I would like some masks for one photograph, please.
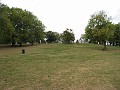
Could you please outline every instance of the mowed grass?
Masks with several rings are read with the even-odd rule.
[[[108,50],[107,51],[103,51],[101,50],[102,46],[98,45],[86,44],[71,44],[65,45],[67,44],[40,44],[42,45],[38,45],[26,47],[18,47],[14,48],[8,47],[0,48],[0,90],[120,90],[120,48],[116,47],[108,46]],[[21,50],[23,49],[27,50],[25,54],[21,54]]]

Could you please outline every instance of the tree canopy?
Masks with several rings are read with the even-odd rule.
[[[90,16],[92,17],[90,18],[87,26],[86,27],[85,31],[87,39],[91,40],[90,41],[90,42],[103,44],[104,45],[104,49],[106,49],[106,41],[109,40],[110,36],[113,36],[114,31],[113,26],[113,25],[110,21],[110,17],[108,17],[106,13],[104,11],[100,11],[96,13]]]
[[[12,43],[12,46],[14,46],[16,42],[17,42],[21,47],[22,43],[30,42],[32,46],[34,42],[40,42],[40,40],[43,40],[45,35],[44,34],[45,27],[43,23],[35,16],[30,12],[26,10],[23,10],[19,8],[10,8],[6,5],[0,3],[0,43],[3,44],[8,44]]]
[[[68,27],[62,34],[56,33],[58,32],[49,31],[45,32],[45,27],[43,23],[31,12],[20,8],[15,8],[13,7],[11,8],[4,4],[0,3],[0,44],[10,44],[13,46],[17,45],[18,43],[21,47],[23,43],[24,44],[26,44],[28,42],[32,45],[37,42],[38,43],[42,42],[40,41],[45,41],[46,38],[46,42],[51,43],[55,43],[60,41],[60,42],[69,44],[70,43],[74,43],[75,37],[75,36],[72,29],[68,29]],[[120,46],[120,23],[116,24],[113,24],[111,21],[111,17],[108,17],[108,16],[105,11],[100,11],[98,12],[97,12],[92,15],[91,16],[85,29],[85,34],[81,35],[81,40],[82,40],[86,42],[87,39],[90,43],[100,44],[104,45],[104,48],[102,49],[106,49],[106,42],[107,42],[111,43],[109,44],[115,46]]]
[[[49,43],[55,43],[59,41],[60,41],[60,34],[56,32],[49,31],[47,32],[46,33],[46,41]]]
[[[63,30],[62,36],[61,34],[63,43],[68,43],[66,44],[74,43],[75,37],[72,29],[68,29],[68,27],[64,32]]]

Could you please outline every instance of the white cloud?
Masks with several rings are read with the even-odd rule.
[[[11,7],[17,7],[21,8],[26,9],[32,12],[46,25],[48,31],[49,30],[60,32],[63,32],[66,28],[70,28],[73,29],[77,39],[81,38],[80,37],[80,34],[84,33],[84,29],[87,24],[90,17],[90,15],[99,10],[104,10],[108,12],[109,16],[113,16],[115,20],[119,21],[120,16],[119,15],[120,13],[117,13],[117,12],[120,8],[119,4],[119,0],[33,0],[3,0],[1,1]]]
[[[120,8],[117,13],[113,16],[113,22],[116,23],[120,22]]]

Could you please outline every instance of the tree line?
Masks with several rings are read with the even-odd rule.
[[[28,42],[32,44],[30,45],[32,45],[37,42],[38,43],[42,43],[40,42],[45,43],[43,42],[54,43],[52,42],[56,43],[59,42],[68,43],[72,43],[75,39],[72,29],[67,29],[61,34],[60,34],[56,32],[49,31],[45,32],[45,26],[36,16],[32,14],[33,13],[26,10],[22,10],[21,8],[13,8],[15,7],[9,8],[8,6],[1,3],[0,4],[0,44],[10,44],[15,47],[16,43],[20,45],[21,46],[23,45],[21,44],[26,44]]]
[[[0,43],[3,44],[7,44],[12,43],[12,47],[13,45],[14,47],[16,42],[21,45],[20,46],[24,43],[30,42],[31,44],[32,46],[34,42],[38,42],[43,39],[44,35],[43,35],[45,28],[44,24],[35,16],[30,12],[26,10],[23,10],[19,8],[10,8],[6,5],[0,3]]]
[[[97,12],[90,16],[92,17],[89,19],[88,24],[85,29],[85,33],[82,37],[88,41],[89,43],[100,44],[104,45],[103,51],[104,50],[106,49],[106,44],[108,41],[110,45],[116,46],[120,46],[120,23],[116,24],[112,23],[111,21],[111,17],[108,17],[105,11],[101,11]]]
[[[70,29],[66,28],[65,32],[64,30],[63,33],[60,34],[60,33],[50,31],[46,32],[46,41],[49,43],[66,43],[67,44],[74,43],[75,37],[72,29]]]
[[[0,44],[10,44],[15,47],[16,43],[22,46],[22,44],[26,44],[28,42],[32,45],[35,43],[43,43],[47,42],[48,43],[59,43],[57,42],[66,43],[74,43],[75,37],[72,29],[68,29],[68,28],[60,34],[61,33],[50,31],[45,31],[45,26],[36,16],[32,14],[32,12],[25,10],[20,9],[22,8],[13,8],[15,7],[9,8],[8,6],[1,3],[0,4]],[[108,41],[110,45],[116,46],[120,46],[120,23],[116,24],[112,23],[111,21],[111,17],[108,17],[108,16],[105,11],[101,11],[97,12],[92,15],[91,16],[85,29],[85,33],[81,38],[89,42],[89,43],[100,44],[104,45],[103,51],[104,50],[106,49],[106,44]]]

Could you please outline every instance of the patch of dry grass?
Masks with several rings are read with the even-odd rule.
[[[5,48],[0,48],[0,90],[17,90],[15,89],[22,90],[119,90],[120,88],[120,48],[116,47],[108,47],[108,51],[102,51],[100,50],[101,46],[97,45],[83,44],[75,45],[77,44],[70,44],[66,45],[62,44],[42,44],[44,45],[39,45],[26,47],[21,47],[11,48],[9,47]],[[25,54],[21,54],[23,48],[27,51],[26,52]]]

